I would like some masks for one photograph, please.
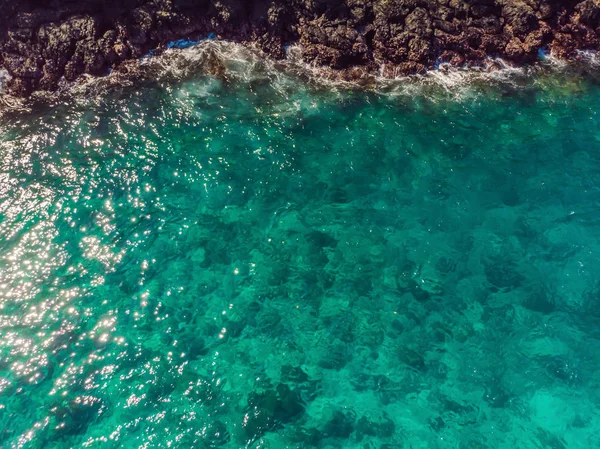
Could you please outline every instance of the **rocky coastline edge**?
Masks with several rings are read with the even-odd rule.
[[[102,76],[113,70],[127,70],[125,62],[142,56],[175,40],[195,36],[209,35],[255,46],[274,59],[283,59],[287,45],[299,44],[304,62],[333,69],[339,78],[350,81],[375,72],[385,77],[423,73],[445,63],[457,66],[477,65],[489,57],[498,57],[518,65],[533,63],[544,50],[561,59],[574,59],[583,50],[600,50],[600,0],[568,1],[544,0],[178,0],[26,0],[17,3],[12,0],[0,0],[0,67],[9,72],[4,90],[11,95],[25,98],[35,91],[55,91],[61,79],[74,82],[83,74]]]

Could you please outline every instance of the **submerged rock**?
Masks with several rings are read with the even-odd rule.
[[[90,425],[99,420],[106,406],[102,399],[92,396],[80,396],[57,406],[51,409],[52,415],[56,421],[56,432],[55,437],[60,438],[66,435],[78,435],[84,433]]]
[[[309,423],[304,429],[302,441],[305,447],[323,447],[323,442],[327,440],[333,441],[340,439],[347,442],[356,428],[356,414],[352,409],[332,404],[322,404],[310,418]]]
[[[338,370],[342,368],[347,364],[351,357],[350,356],[347,345],[337,339],[329,340],[331,339],[325,339],[320,341],[316,351],[318,358],[317,364],[322,368],[329,369]]]
[[[248,398],[248,405],[243,422],[244,431],[247,439],[251,441],[262,436],[266,432],[281,425],[289,422],[294,419],[304,411],[304,405],[297,391],[293,390],[286,384],[281,383],[274,389],[270,389],[262,393],[252,392]]]

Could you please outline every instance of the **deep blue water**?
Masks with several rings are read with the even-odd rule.
[[[299,79],[272,75],[245,81],[212,77],[197,73],[65,100],[57,105],[5,117],[0,128],[0,448],[400,448],[407,449],[450,448],[589,449],[600,445],[600,86],[593,78],[541,79],[519,88],[453,87],[439,95],[415,88],[410,95],[317,88]]]

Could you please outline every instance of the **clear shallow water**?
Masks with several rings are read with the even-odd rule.
[[[600,87],[591,80],[564,84],[541,83],[503,95],[474,93],[458,101],[430,97],[318,90],[293,79],[260,79],[231,83],[197,74],[174,83],[166,81],[70,100],[56,107],[6,118],[0,133],[0,447],[363,448],[591,448],[600,443],[600,151]]]

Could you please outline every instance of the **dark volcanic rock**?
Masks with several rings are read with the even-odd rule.
[[[60,79],[74,80],[84,73],[100,75],[169,41],[192,35],[207,35],[214,32],[221,38],[255,44],[271,57],[283,58],[286,44],[300,42],[305,61],[339,70],[340,78],[351,79],[382,70],[386,76],[421,72],[435,67],[439,61],[459,65],[481,62],[487,57],[501,57],[521,64],[537,59],[539,50],[548,47],[559,58],[573,58],[579,50],[600,48],[600,1],[517,0],[162,0],[26,0],[19,2],[0,0],[0,63],[13,76],[8,88],[11,94],[26,96],[34,90],[55,90]]]

